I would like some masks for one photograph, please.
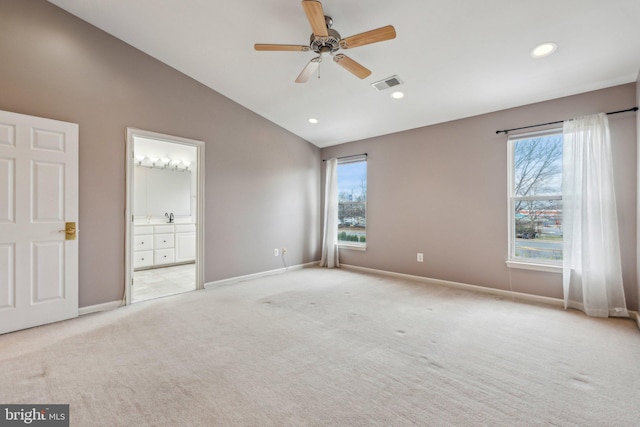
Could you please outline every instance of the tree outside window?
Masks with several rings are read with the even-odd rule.
[[[510,259],[555,264],[562,260],[563,233],[562,224],[562,137],[560,130],[544,134],[510,137],[510,218],[511,226]]]
[[[338,239],[341,244],[362,246],[366,246],[366,212],[367,190],[367,164],[366,160],[360,160],[346,159],[343,161],[339,161],[337,170],[338,176]]]

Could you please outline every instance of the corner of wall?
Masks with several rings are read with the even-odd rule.
[[[636,234],[636,258],[637,280],[637,295],[640,300],[640,112],[636,112],[636,131],[637,135],[636,139],[637,161],[636,173],[637,175],[636,188],[637,208],[636,213],[637,217]],[[639,70],[636,82],[636,107],[640,105],[640,70]],[[639,326],[640,328],[640,318],[637,318]]]

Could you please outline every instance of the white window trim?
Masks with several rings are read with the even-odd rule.
[[[512,268],[530,270],[540,271],[554,273],[562,273],[563,269],[562,265],[545,264],[541,263],[535,263],[526,261],[522,262],[519,258],[518,261],[508,260],[504,263],[506,263],[507,267]]]
[[[341,157],[338,158],[338,164],[343,164],[354,163],[363,161],[367,161],[368,157],[367,154],[360,154],[362,155],[357,155]]]
[[[515,140],[538,136],[562,134],[562,128],[558,127],[539,131],[508,135],[507,139],[508,147],[508,154],[507,162],[508,168],[507,191],[508,217],[508,256],[505,262],[508,268],[513,268],[558,273],[562,273],[563,269],[562,262],[538,260],[529,260],[525,258],[515,257],[515,213],[513,210],[513,197],[514,160],[513,162]],[[531,196],[527,197],[518,197],[518,199],[525,200],[562,200],[562,196]]]
[[[338,158],[338,165],[343,164],[354,163],[363,161],[367,163],[367,197],[365,201],[365,212],[367,220],[368,218],[368,154],[362,154],[358,155],[350,156]],[[347,242],[343,242],[338,239],[338,247],[341,249],[345,249],[361,251],[366,251],[367,247],[367,242],[363,243]],[[365,228],[365,234],[367,229]]]
[[[341,249],[345,249],[362,251],[366,251],[367,247],[367,246],[366,242],[361,244],[349,243],[338,243],[338,247]]]

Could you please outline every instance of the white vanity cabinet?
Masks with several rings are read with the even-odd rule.
[[[160,225],[134,225],[134,269],[195,261],[196,241],[195,224],[164,224]]]
[[[173,224],[169,225],[160,225],[154,226],[154,265],[170,264],[175,262],[174,233],[176,227]]]
[[[154,263],[154,254],[153,250],[154,246],[153,226],[136,226],[134,229],[134,255],[133,264],[134,268],[139,268],[152,266]]]
[[[177,224],[175,230],[175,262],[185,262],[195,260],[196,256],[196,233],[195,224]]]

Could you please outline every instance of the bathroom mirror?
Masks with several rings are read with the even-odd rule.
[[[148,167],[140,165],[135,165],[134,172],[134,216],[164,217],[164,213],[172,213],[176,216],[191,216],[191,171]]]

